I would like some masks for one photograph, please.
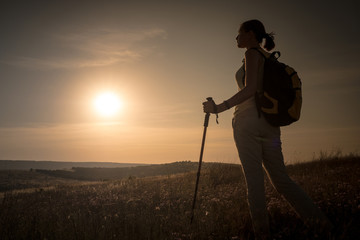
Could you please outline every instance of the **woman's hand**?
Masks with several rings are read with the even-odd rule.
[[[217,109],[216,105],[217,106],[214,101],[205,101],[207,102],[203,102],[203,111],[206,113],[217,113]]]
[[[214,101],[212,100],[203,103],[203,109],[205,113],[211,113],[215,114],[220,113],[227,110],[231,108],[228,101],[224,101],[223,103],[216,105]]]

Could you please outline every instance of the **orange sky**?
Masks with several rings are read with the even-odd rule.
[[[187,160],[198,161],[203,127],[202,102],[211,95],[218,103],[227,99],[237,92],[234,76],[243,59],[244,51],[236,47],[235,37],[240,23],[253,17],[263,21],[268,32],[274,31],[276,47],[282,54],[280,60],[289,64],[297,70],[303,82],[304,105],[300,122],[282,129],[284,155],[287,163],[310,160],[321,151],[332,152],[340,149],[345,153],[359,151],[360,135],[360,115],[359,111],[360,89],[359,59],[360,51],[360,33],[356,23],[360,22],[355,1],[322,4],[318,2],[292,3],[285,1],[167,1],[110,1],[100,4],[92,0],[86,5],[69,1],[54,1],[35,4],[25,2],[4,4],[0,11],[0,28],[2,33],[0,49],[0,159],[72,161],[101,161],[147,163],[161,163]],[[219,126],[211,117],[203,161],[239,162],[232,136],[231,121],[233,109],[220,115]],[[124,103],[121,111],[114,117],[104,118],[95,111],[93,104],[95,97],[106,90],[117,93]]]

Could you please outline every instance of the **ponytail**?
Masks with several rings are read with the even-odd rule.
[[[271,32],[270,34],[266,33],[265,34],[264,39],[265,37],[265,41],[264,48],[269,51],[273,49],[275,47],[274,38],[274,33]]]

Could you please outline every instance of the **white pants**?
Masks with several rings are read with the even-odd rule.
[[[233,120],[233,130],[235,142],[237,147],[247,185],[248,202],[254,230],[256,237],[262,240],[262,236],[269,234],[269,222],[266,208],[263,169],[265,169],[273,185],[279,193],[285,197],[285,198],[302,218],[306,221],[325,222],[329,221],[303,190],[294,182],[289,177],[285,168],[281,146],[280,131],[280,127],[274,127],[267,123],[264,117],[259,118],[258,113],[256,108],[249,108],[235,116]]]

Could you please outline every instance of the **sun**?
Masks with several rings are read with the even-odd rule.
[[[119,97],[116,93],[112,92],[104,92],[95,97],[94,102],[93,102],[95,109],[99,115],[103,116],[104,117],[111,117],[116,115],[121,109],[123,104]]]

